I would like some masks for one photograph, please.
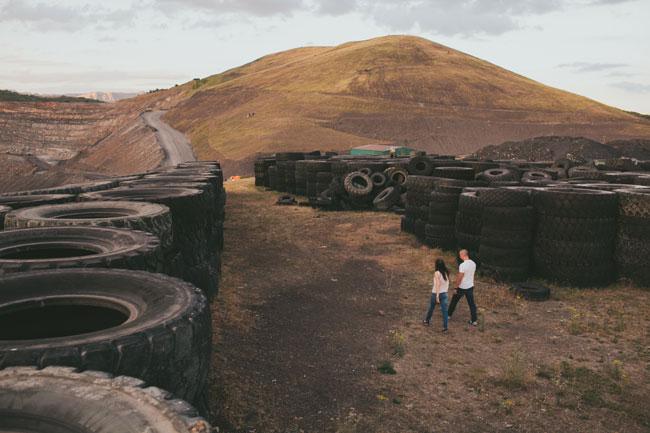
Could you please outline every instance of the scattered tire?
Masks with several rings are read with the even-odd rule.
[[[11,273],[37,270],[92,267],[117,268],[160,272],[165,271],[158,238],[149,233],[125,229],[90,227],[49,227],[6,231],[0,233],[0,275]]]
[[[126,270],[95,269],[64,269],[19,273],[3,277],[0,282],[0,368],[15,366],[34,366],[40,368],[55,365],[102,371],[117,375],[133,376],[165,389],[195,404],[203,396],[210,364],[211,340],[211,324],[210,313],[205,297],[200,290],[183,281],[160,274]]]
[[[551,292],[549,288],[540,284],[529,282],[523,283],[517,283],[513,285],[510,289],[516,296],[527,300],[534,301],[544,301],[550,299]]]
[[[394,206],[397,205],[400,199],[400,189],[397,187],[388,187],[383,190],[377,195],[373,201],[374,207],[379,210],[388,210]]]
[[[374,188],[379,189],[383,188],[386,184],[387,182],[387,178],[385,174],[380,172],[376,172],[372,174],[371,173],[370,178],[373,184]]]
[[[210,433],[211,427],[187,402],[173,398],[167,391],[154,387],[148,387],[139,379],[124,376],[116,377],[96,371],[78,372],[68,367],[49,367],[42,370],[26,367],[13,367],[0,371],[0,430],[16,432],[70,432],[101,433],[111,431],[123,433]]]
[[[373,186],[372,181],[368,175],[360,172],[354,172],[349,174],[345,177],[344,184],[345,191],[351,196],[361,198],[368,196],[372,192]]]
[[[427,176],[431,175],[434,166],[430,159],[425,156],[417,156],[410,159],[408,165],[408,170],[409,174],[413,175],[422,176]]]

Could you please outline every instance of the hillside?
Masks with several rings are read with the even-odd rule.
[[[83,95],[57,96],[46,96],[27,94],[20,93],[8,90],[4,90],[0,89],[0,101],[7,102],[7,101],[18,102],[51,102],[70,103],[74,102],[78,103],[83,102],[92,102],[96,103],[100,101],[95,98],[89,98]]]
[[[354,146],[372,143],[399,143],[434,153],[469,154],[485,146],[543,136],[564,136],[583,137],[600,142],[638,139],[633,146],[642,150],[650,136],[650,119],[635,113],[630,113],[566,92],[546,86],[474,57],[424,39],[406,36],[390,36],[332,47],[308,47],[272,54],[232,70],[165,90],[152,92],[109,104],[74,100],[70,102],[31,100],[0,101],[0,168],[5,173],[21,173],[25,176],[3,176],[0,191],[33,185],[46,186],[64,181],[72,172],[74,181],[88,173],[124,173],[147,170],[159,164],[163,157],[152,129],[143,122],[141,114],[148,109],[167,109],[164,120],[190,137],[199,159],[221,159],[227,175],[252,173],[252,160],[256,153],[284,150],[346,150]],[[41,160],[52,165],[43,173]]]
[[[602,141],[650,137],[650,120],[567,92],[546,86],[479,59],[421,38],[402,36],[390,36],[333,47],[313,47],[296,49],[267,56],[246,65],[181,86],[186,98],[166,115],[166,120],[190,136],[200,158],[220,158],[233,168],[240,166],[254,153],[298,149],[327,149],[342,150],[357,145],[381,142],[405,144],[431,152],[465,154],[487,145],[545,135],[582,136]]]

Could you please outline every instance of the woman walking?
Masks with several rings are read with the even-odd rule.
[[[430,305],[423,323],[428,326],[429,325],[436,304],[440,304],[442,312],[443,322],[443,332],[448,331],[448,299],[449,277],[449,272],[443,260],[439,258],[435,263],[435,270]]]

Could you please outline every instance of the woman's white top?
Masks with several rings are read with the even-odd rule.
[[[442,275],[439,271],[435,271],[434,276],[433,286],[432,289],[432,293],[436,293],[436,284],[440,284],[440,286],[438,290],[437,291],[439,293],[443,293],[448,292],[449,284],[449,277],[448,275],[447,280],[444,279]]]

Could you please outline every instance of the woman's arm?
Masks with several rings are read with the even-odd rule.
[[[436,271],[434,274],[434,291],[436,295],[437,298],[440,292],[441,282],[441,277],[440,272]]]

